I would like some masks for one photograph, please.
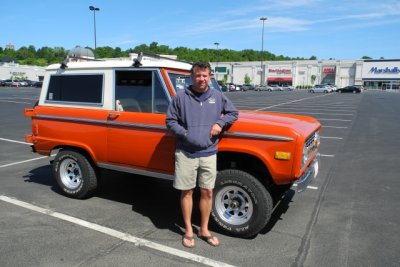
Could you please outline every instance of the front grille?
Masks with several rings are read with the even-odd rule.
[[[308,156],[312,154],[313,152],[317,150],[318,146],[318,141],[315,135],[316,135],[316,132],[314,132],[311,136],[307,138],[305,145],[307,150],[307,154]]]

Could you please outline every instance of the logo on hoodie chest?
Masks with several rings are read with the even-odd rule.
[[[208,103],[211,104],[215,104],[216,103],[216,99],[214,97],[210,97],[208,100]]]

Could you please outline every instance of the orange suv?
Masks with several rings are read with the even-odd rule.
[[[190,64],[157,56],[139,54],[134,56],[129,60],[114,60],[65,63],[47,66],[39,101],[33,108],[25,109],[25,116],[31,117],[32,133],[25,136],[26,141],[32,143],[33,152],[49,156],[54,150],[58,152],[52,164],[54,178],[65,195],[74,198],[86,198],[94,193],[98,185],[99,170],[108,169],[171,180],[173,179],[174,167],[175,138],[167,131],[165,124],[166,110],[173,96],[190,84]],[[275,192],[289,189],[294,183],[298,192],[304,190],[318,172],[319,161],[320,123],[313,118],[304,116],[253,111],[240,111],[238,121],[225,132],[219,145],[218,162],[218,173],[212,210],[212,219],[220,229],[232,235],[247,237],[257,234],[268,223],[273,209]],[[221,90],[216,81],[212,80],[209,86],[214,90]]]

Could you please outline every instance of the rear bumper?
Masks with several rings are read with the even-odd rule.
[[[28,134],[26,134],[25,137],[25,142],[28,143],[32,143],[31,148],[33,153],[37,153],[37,152],[33,143],[34,143],[33,138],[33,136]]]
[[[319,162],[320,154],[318,153],[314,159],[313,161],[305,172],[296,183],[295,183],[297,187],[296,190],[297,192],[301,192],[305,190],[307,187],[317,175],[318,174],[319,166]]]

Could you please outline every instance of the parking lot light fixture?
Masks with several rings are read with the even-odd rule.
[[[260,81],[260,85],[264,84],[264,77],[265,77],[263,65],[263,55],[264,39],[264,24],[266,19],[267,21],[267,17],[261,17],[260,20],[261,20],[263,24],[262,25],[262,40],[261,45],[262,43],[261,50],[261,68]]]
[[[219,58],[218,57],[218,47],[220,43],[216,42],[213,44],[216,45],[216,64],[215,73],[216,77],[215,77],[218,82],[218,78],[217,71]]]
[[[96,29],[96,15],[95,17],[96,11],[100,11],[100,9],[96,7],[92,6],[89,6],[89,10],[92,11],[93,11],[94,19],[94,39],[95,43],[94,54],[94,58],[96,58],[96,50],[97,46]]]

